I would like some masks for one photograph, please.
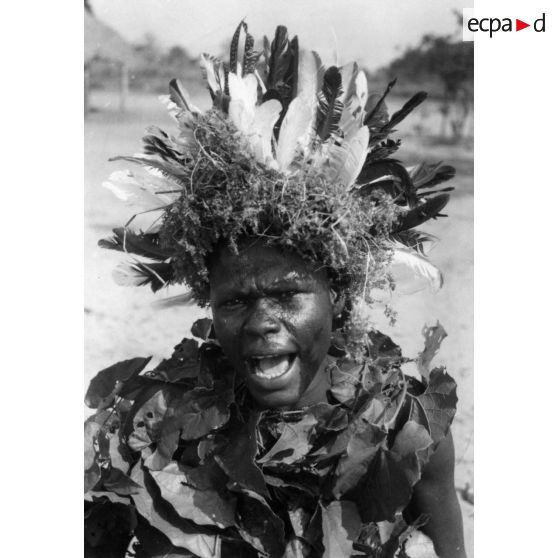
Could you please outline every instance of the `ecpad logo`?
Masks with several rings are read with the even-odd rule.
[[[480,32],[488,32],[491,39],[493,34],[499,32],[505,32],[520,31],[532,25],[516,18],[515,21],[515,30],[512,22],[512,18],[483,18],[479,19],[472,16],[466,23],[468,30],[473,33]],[[533,23],[532,27],[535,32],[545,32],[545,13],[543,13],[541,17],[536,19]]]

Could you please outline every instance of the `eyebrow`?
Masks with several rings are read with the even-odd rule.
[[[254,291],[272,293],[295,288],[300,289],[304,289],[308,288],[316,282],[312,277],[294,274],[290,277],[277,279],[267,284],[263,284],[263,288],[254,288],[253,284],[247,284],[244,282],[233,282],[233,285],[221,286],[215,290],[216,299],[220,299],[227,298],[231,296],[250,296]]]

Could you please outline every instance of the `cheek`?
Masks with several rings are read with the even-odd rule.
[[[300,311],[297,326],[299,337],[304,343],[307,354],[313,359],[322,360],[325,356],[329,348],[330,344],[332,328],[332,311],[329,297],[316,297]]]

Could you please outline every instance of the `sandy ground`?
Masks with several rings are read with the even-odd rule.
[[[149,289],[125,289],[114,284],[111,277],[112,268],[121,260],[120,255],[97,248],[97,240],[109,234],[112,227],[123,225],[130,216],[129,209],[120,204],[101,184],[113,170],[128,167],[123,163],[108,162],[109,157],[137,153],[140,149],[140,139],[145,128],[152,124],[171,129],[172,124],[163,107],[152,95],[133,95],[130,99],[128,113],[118,113],[118,98],[108,93],[93,92],[92,103],[98,110],[87,117],[85,129],[85,384],[99,370],[119,360],[139,356],[153,355],[155,361],[168,356],[174,344],[188,334],[192,322],[206,312],[197,308],[177,308],[155,309],[152,304],[154,297]],[[442,160],[457,167],[458,176],[453,182],[456,190],[446,211],[449,219],[440,219],[426,229],[441,239],[429,256],[445,273],[445,286],[438,294],[423,292],[392,301],[398,313],[398,321],[394,328],[387,326],[381,328],[402,346],[406,355],[415,356],[422,346],[421,330],[424,324],[442,323],[449,334],[434,364],[445,364],[458,383],[459,405],[453,428],[456,450],[456,484],[458,488],[473,486],[473,162],[471,149],[440,144],[419,136],[416,132],[436,131],[440,128],[431,104],[420,113],[412,116],[400,127],[404,145],[399,158],[410,164],[425,160],[432,162]],[[473,506],[461,499],[468,555],[473,557]],[[160,293],[157,298],[181,293],[179,288]]]

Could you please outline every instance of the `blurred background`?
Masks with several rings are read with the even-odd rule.
[[[85,383],[98,371],[118,360],[152,354],[155,361],[168,356],[173,346],[188,334],[192,322],[207,312],[197,308],[155,308],[152,301],[182,292],[177,286],[154,296],[149,289],[128,289],[115,285],[110,274],[121,258],[115,253],[97,248],[97,240],[127,221],[131,212],[101,186],[111,172],[127,166],[107,161],[111,157],[139,152],[144,129],[151,124],[172,131],[173,123],[157,96],[166,92],[170,78],[178,77],[202,109],[210,106],[209,94],[205,91],[198,62],[202,51],[227,58],[226,50],[234,29],[244,17],[256,39],[273,35],[276,24],[283,24],[299,36],[301,47],[319,51],[325,63],[343,64],[355,60],[367,71],[370,91],[383,91],[388,82],[397,76],[397,83],[387,100],[390,113],[400,108],[411,95],[422,89],[429,93],[428,99],[400,125],[393,137],[404,141],[396,157],[408,164],[443,161],[457,168],[452,199],[444,212],[449,215],[423,228],[440,238],[429,258],[444,271],[445,285],[439,293],[422,292],[392,300],[399,317],[393,328],[378,315],[379,327],[401,345],[406,356],[415,356],[423,347],[422,326],[439,320],[449,334],[434,364],[445,364],[458,383],[459,403],[453,429],[456,448],[456,483],[463,511],[468,555],[473,556],[473,123],[473,42],[461,42],[461,9],[473,4],[464,0],[296,0],[206,0],[85,0],[84,90],[85,126]]]

